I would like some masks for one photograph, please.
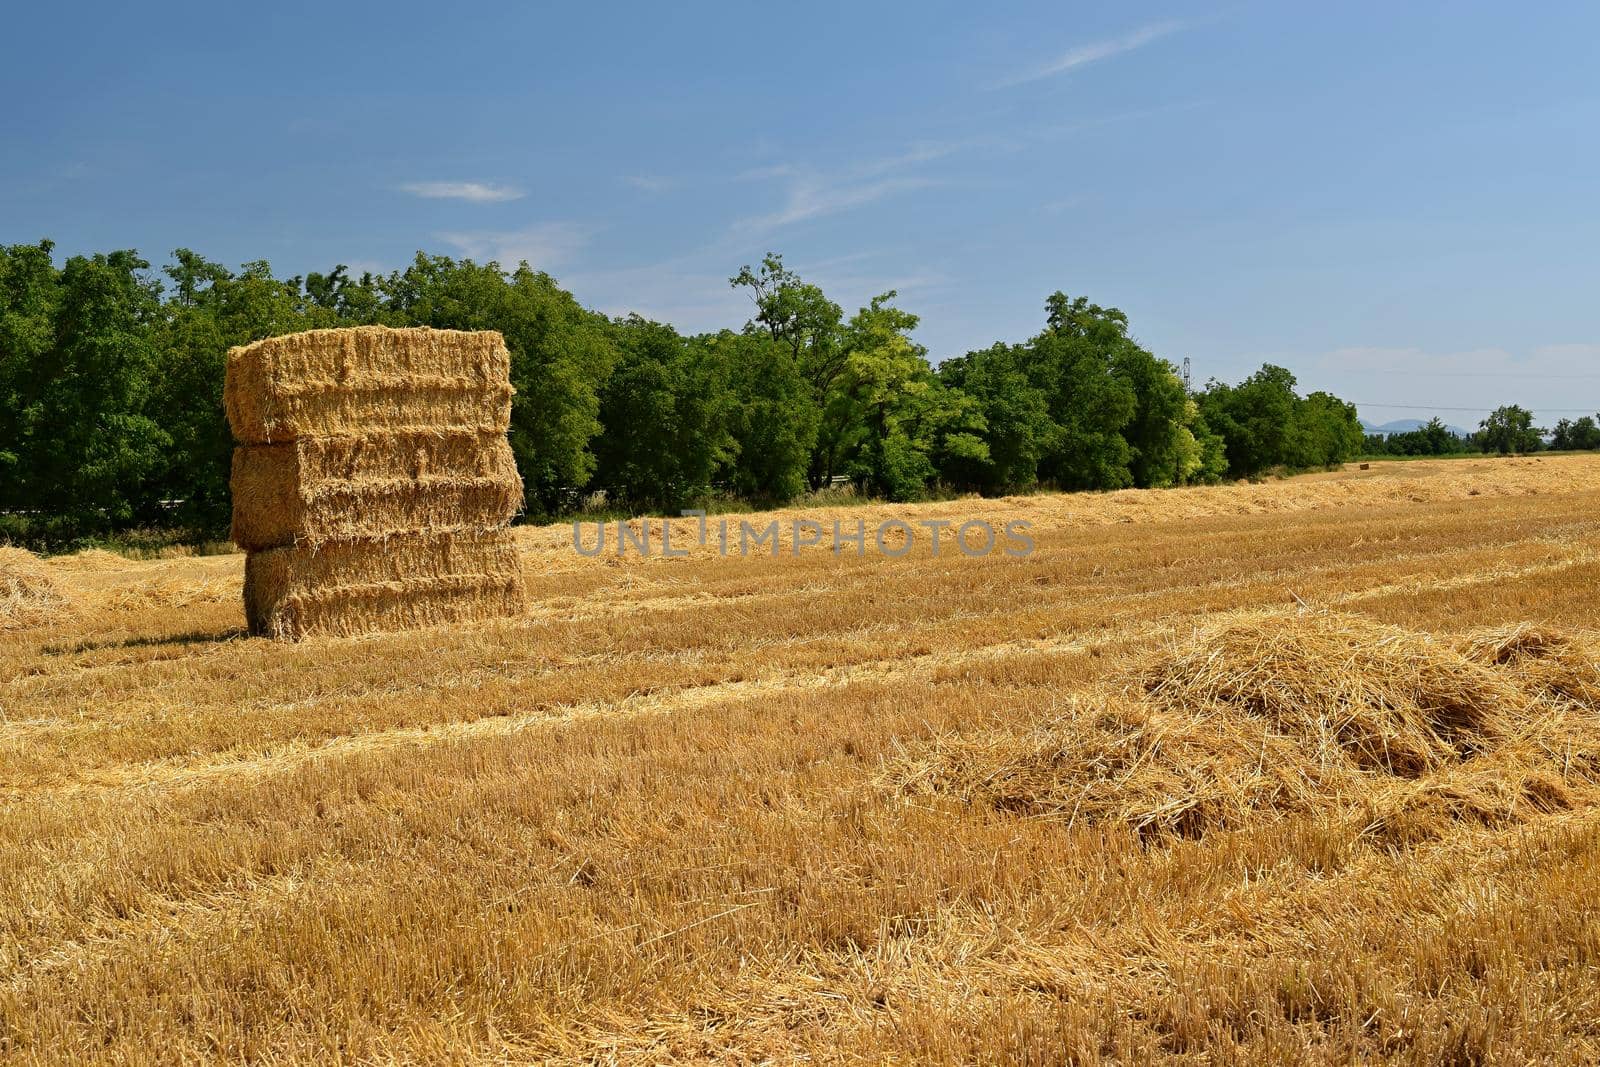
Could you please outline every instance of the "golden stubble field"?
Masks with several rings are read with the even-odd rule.
[[[581,558],[566,526],[519,531],[533,604],[527,618],[452,630],[286,644],[243,637],[240,556],[131,561],[96,551],[43,563],[65,600],[0,634],[0,1059],[19,1062],[893,1061],[897,1062],[1268,1061],[1592,1062],[1600,1057],[1600,670],[1600,457],[1398,463],[1255,486],[802,512],[819,520],[946,517],[1033,522],[1032,557],[870,556]]]

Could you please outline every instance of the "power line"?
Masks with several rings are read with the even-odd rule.
[[[1493,372],[1489,371],[1409,370],[1385,369],[1380,372],[1386,376],[1436,377],[1493,378],[1519,381],[1524,380],[1543,380],[1600,379],[1600,373],[1526,373],[1518,371],[1507,371]]]
[[[1389,404],[1353,402],[1359,408],[1384,408],[1404,410],[1442,411],[1463,412],[1489,412],[1501,405],[1485,405],[1473,407],[1452,407],[1433,404]],[[1594,408],[1550,408],[1536,405],[1529,408],[1537,413],[1574,414],[1598,414]]]

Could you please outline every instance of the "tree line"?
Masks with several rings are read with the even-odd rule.
[[[1535,426],[1533,413],[1519,405],[1505,405],[1495,409],[1480,424],[1477,432],[1461,433],[1447,427],[1437,416],[1414,430],[1395,433],[1366,435],[1363,452],[1373,455],[1411,456],[1432,456],[1483,453],[1503,455],[1529,453],[1543,450],[1568,451],[1600,450],[1600,415],[1560,419],[1552,430]]]
[[[1335,464],[1357,456],[1365,444],[1354,407],[1324,392],[1301,396],[1291,372],[1269,364],[1236,386],[1213,382],[1191,396],[1172,365],[1135,342],[1124,313],[1058,292],[1047,298],[1043,328],[1028,341],[995,344],[934,365],[912,335],[919,320],[888,291],[850,315],[772,254],[729,280],[752,297],[753,316],[741,327],[690,336],[637,315],[612,319],[584,307],[544,272],[419,253],[405,270],[352,277],[346,268],[280,279],[263,260],[232,270],[183,248],[158,273],[132,249],[70,258],[57,267],[50,241],[0,248],[0,537],[49,545],[149,525],[213,536],[228,525],[231,440],[221,402],[226,350],[234,345],[311,328],[373,324],[501,331],[512,355],[514,400],[511,436],[532,518],[568,514],[598,490],[614,508],[670,510],[726,495],[754,505],[780,504],[846,481],[862,492],[899,502],[952,491],[997,495],[1041,488],[1088,490],[1185,485]]]

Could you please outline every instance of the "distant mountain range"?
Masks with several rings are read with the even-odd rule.
[[[1366,433],[1371,434],[1388,435],[1413,431],[1426,425],[1429,420],[1413,419],[1396,420],[1382,424],[1373,424],[1361,419],[1361,423]],[[1446,424],[1448,429],[1459,436],[1470,436],[1470,431]]]

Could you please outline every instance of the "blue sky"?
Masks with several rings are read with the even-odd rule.
[[[1600,8],[1581,4],[1192,4],[422,5],[15,5],[0,77],[0,242],[54,238],[63,254],[135,246],[158,264],[183,245],[230,264],[266,257],[279,272],[403,266],[417,249],[535,264],[602,311],[644,313],[692,331],[742,323],[749,305],[725,280],[771,248],[850,309],[884,288],[898,288],[934,360],[1038,331],[1045,295],[1058,288],[1127,310],[1140,341],[1170,360],[1193,359],[1196,377],[1234,380],[1268,360],[1360,404],[1369,422],[1437,413],[1466,426],[1495,404],[1521,400],[1551,423],[1565,410],[1600,410]]]

